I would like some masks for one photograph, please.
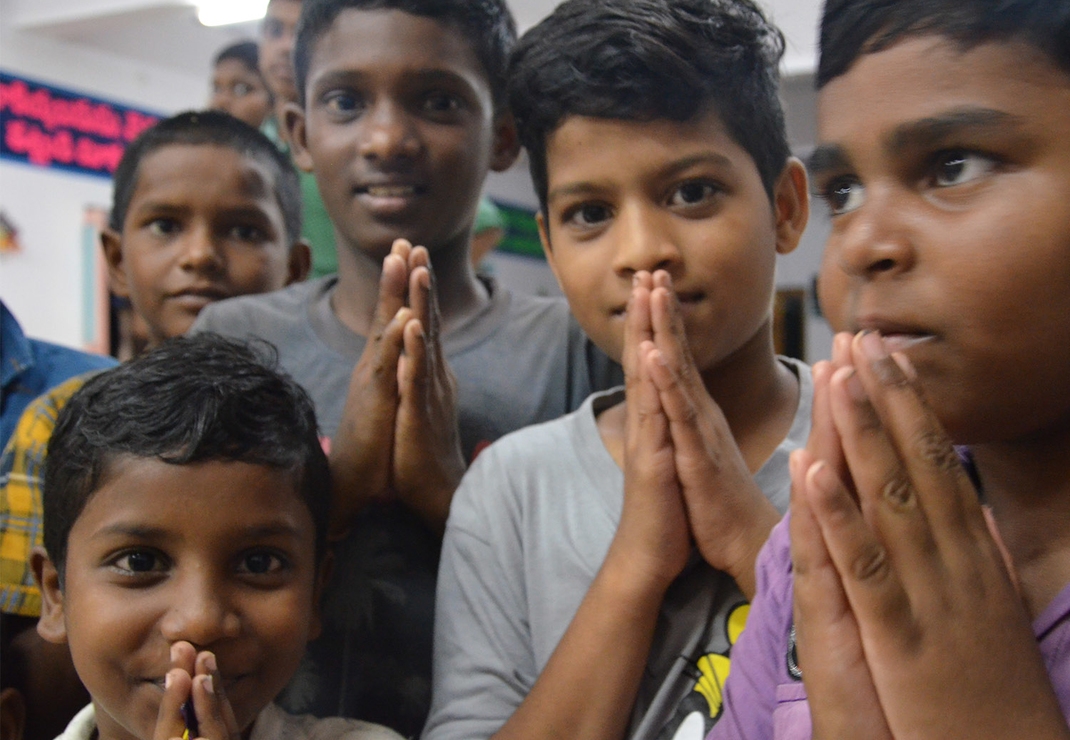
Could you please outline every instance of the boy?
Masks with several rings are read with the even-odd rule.
[[[212,91],[208,107],[229,113],[251,126],[259,128],[271,113],[273,105],[273,98],[259,69],[258,58],[258,48],[255,42],[244,41],[230,45],[218,53],[213,62]]]
[[[805,441],[809,429],[810,379],[806,366],[774,356],[771,321],[775,257],[796,247],[808,217],[805,174],[788,149],[776,85],[783,39],[751,2],[692,0],[570,0],[523,37],[510,61],[510,98],[541,202],[539,224],[546,255],[580,324],[601,348],[624,365],[627,388],[593,396],[573,415],[514,434],[487,449],[469,471],[453,502],[442,554],[436,610],[434,700],[425,736],[434,739],[500,736],[637,737],[700,736],[721,709],[717,686],[727,669],[727,652],[745,618],[756,553],[788,500],[787,455]]]
[[[224,113],[189,111],[165,120],[146,131],[126,150],[114,177],[112,219],[101,236],[113,291],[130,299],[150,330],[151,345],[186,332],[201,307],[226,296],[273,290],[304,277],[308,269],[308,248],[300,239],[300,203],[294,167],[262,134]],[[0,586],[0,608],[13,628],[30,626],[40,613],[40,596],[29,569],[30,550],[41,543],[41,480],[46,446],[61,408],[88,377],[80,374],[33,402],[22,416],[0,462]],[[35,664],[47,665],[55,678],[46,707],[31,691],[27,696],[32,730],[42,722],[64,719],[60,676],[73,675],[65,649],[39,643],[31,633],[26,648]],[[70,690],[80,695],[75,681]]]
[[[420,732],[429,705],[434,587],[442,531],[452,495],[467,462],[485,444],[516,428],[563,414],[578,405],[591,390],[611,383],[610,363],[591,348],[563,302],[510,294],[492,280],[477,280],[469,259],[469,239],[486,171],[507,167],[517,155],[515,132],[504,106],[504,66],[516,31],[503,1],[306,0],[296,41],[295,66],[303,107],[289,107],[287,120],[298,166],[313,170],[335,225],[339,254],[339,274],[262,298],[228,302],[206,311],[197,326],[239,336],[261,336],[279,347],[281,364],[313,395],[322,432],[330,441],[336,497],[333,529],[342,537],[334,579],[325,596],[325,634],[311,646],[306,664],[283,704],[293,711],[350,714],[383,722],[408,735]]]
[[[296,28],[301,12],[302,0],[269,0],[259,39],[259,59],[261,72],[273,97],[273,113],[263,124],[261,130],[288,156],[291,151],[289,136],[283,124],[286,106],[299,103],[295,81],[292,58]],[[333,227],[314,177],[311,173],[303,170],[299,172],[301,188],[303,215],[303,235],[311,245],[313,258],[312,277],[319,277],[334,274],[338,269]]]
[[[203,738],[291,738],[307,737],[396,738],[389,730],[350,721],[285,717],[271,702],[298,665],[306,643],[318,630],[317,600],[325,572],[329,485],[328,463],[318,441],[312,403],[296,384],[267,367],[250,348],[207,334],[193,339],[179,338],[123,366],[89,379],[64,408],[50,442],[45,484],[45,551],[35,550],[34,567],[45,605],[37,630],[49,641],[67,644],[93,702],[73,720],[62,738],[173,738],[183,733],[182,704],[191,700]]]
[[[793,497],[790,519],[777,527],[759,560],[760,589],[747,630],[736,649],[727,694],[729,713],[711,737],[1067,738],[1070,709],[1068,508],[1070,504],[1070,292],[1070,4],[1065,0],[879,2],[835,0],[824,11],[819,72],[819,144],[812,161],[815,180],[834,214],[820,281],[823,305],[835,329],[863,334],[838,336],[832,364],[815,367],[814,433],[807,450],[792,459]],[[994,525],[990,533],[977,495],[950,442],[967,444]]]

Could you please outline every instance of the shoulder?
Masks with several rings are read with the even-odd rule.
[[[192,327],[190,332],[213,331],[232,336],[256,335],[261,336],[286,329],[303,322],[308,306],[333,285],[334,277],[327,277],[293,284],[282,289],[268,293],[240,296],[211,304],[203,310]]]
[[[401,736],[392,730],[384,726],[357,720],[339,717],[317,718],[311,715],[290,715],[271,703],[262,710],[256,721],[250,740],[401,740]]]
[[[36,361],[48,376],[47,385],[52,386],[65,381],[73,376],[96,370],[106,369],[119,364],[115,358],[83,352],[75,349],[35,339],[30,339]]]
[[[545,497],[566,497],[567,491],[586,484],[588,478],[596,478],[592,485],[605,484],[606,473],[620,473],[602,444],[595,421],[594,404],[604,398],[611,399],[622,390],[592,394],[577,410],[553,420],[532,425],[507,434],[490,445],[479,454],[462,480],[451,506],[449,524],[476,534],[504,518],[521,519]]]

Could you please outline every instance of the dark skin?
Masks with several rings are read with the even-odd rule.
[[[330,455],[336,506],[331,536],[343,537],[357,514],[371,501],[397,499],[418,514],[430,530],[441,534],[452,495],[466,467],[458,440],[456,387],[442,349],[441,337],[486,306],[491,297],[475,276],[469,257],[470,230],[486,170],[501,170],[513,163],[519,149],[511,119],[495,110],[487,75],[470,44],[460,33],[433,20],[398,11],[343,11],[312,49],[304,105],[287,105],[285,119],[297,166],[314,172],[337,235],[339,272],[330,305],[342,324],[369,340],[353,373],[342,419]]]

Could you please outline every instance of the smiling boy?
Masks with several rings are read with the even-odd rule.
[[[810,374],[804,365],[775,357],[770,311],[776,255],[795,249],[808,216],[802,165],[789,155],[777,93],[777,66],[784,40],[752,3],[666,0],[569,0],[521,39],[510,61],[510,99],[541,203],[539,225],[546,256],[579,322],[602,349],[625,366],[626,387],[593,396],[573,415],[508,436],[486,450],[468,472],[453,502],[444,543],[436,608],[434,704],[424,736],[430,739],[490,737],[701,737],[721,711],[719,685],[727,671],[729,651],[746,618],[756,553],[788,500],[787,454],[804,443],[809,430]]]
[[[179,707],[191,700],[203,738],[397,738],[390,730],[353,721],[287,717],[270,703],[298,666],[306,643],[319,629],[318,598],[325,575],[330,473],[316,434],[315,415],[306,394],[293,382],[270,369],[252,349],[212,335],[176,339],[132,362],[91,379],[69,400],[50,441],[45,486],[45,548],[33,556],[44,604],[38,632],[49,641],[66,644],[93,701],[68,727],[63,739],[146,740],[181,736],[185,727]]]
[[[298,165],[314,172],[334,223],[339,251],[339,275],[292,288],[265,299],[226,302],[205,312],[197,326],[239,336],[260,335],[278,346],[281,362],[313,396],[323,434],[330,439],[336,498],[335,532],[340,538],[336,575],[326,592],[324,636],[311,645],[304,668],[282,701],[290,710],[349,714],[381,721],[408,735],[420,732],[429,705],[434,587],[442,531],[452,495],[467,463],[486,443],[527,424],[554,418],[578,406],[590,391],[611,384],[612,364],[591,347],[562,301],[515,295],[491,279],[477,279],[469,259],[471,231],[486,173],[510,166],[517,154],[515,131],[504,105],[504,68],[516,30],[504,2],[394,0],[305,0],[293,58],[302,105],[287,108],[287,124]]]

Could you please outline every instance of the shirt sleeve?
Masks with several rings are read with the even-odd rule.
[[[433,663],[432,708],[422,737],[432,740],[487,738],[501,728],[527,695],[536,677],[528,622],[519,527],[509,502],[515,501],[509,490],[507,469],[494,444],[479,456],[461,483],[453,501],[442,550],[437,587]]]

